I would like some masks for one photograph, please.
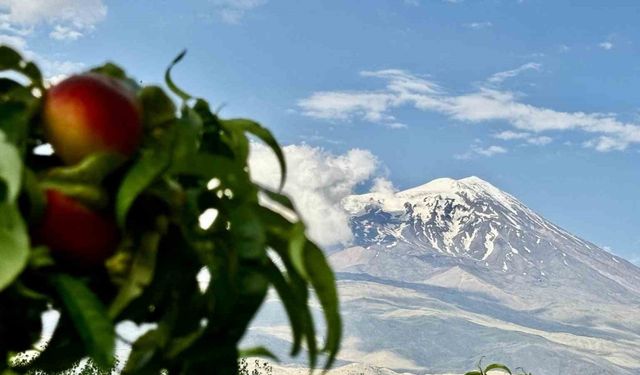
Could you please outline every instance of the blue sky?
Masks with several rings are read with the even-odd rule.
[[[367,191],[378,176],[401,190],[443,176],[459,178],[474,174],[515,195],[530,207],[566,229],[634,261],[640,261],[639,209],[640,163],[640,29],[637,25],[640,4],[634,1],[443,0],[297,1],[265,0],[116,1],[98,0],[0,0],[0,41],[15,44],[40,63],[54,80],[109,59],[126,66],[130,73],[146,83],[159,82],[168,62],[184,47],[190,52],[175,72],[176,79],[189,91],[209,99],[214,105],[225,104],[222,115],[254,117],[272,129],[300,165],[307,159],[333,166],[325,169],[331,178],[323,178],[326,189],[314,193],[335,203],[345,194]]]

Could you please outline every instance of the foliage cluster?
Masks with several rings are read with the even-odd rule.
[[[33,151],[48,141],[42,127],[42,107],[47,98],[47,87],[37,66],[6,46],[0,46],[0,110],[0,359],[0,375],[44,371],[48,373],[68,369],[87,356],[96,368],[108,369],[114,365],[115,325],[122,321],[155,324],[153,328],[132,343],[132,352],[123,370],[125,374],[212,374],[237,374],[239,357],[246,355],[271,355],[266,348],[238,349],[238,344],[271,286],[277,292],[288,314],[293,334],[292,356],[306,349],[311,367],[317,366],[319,354],[326,353],[325,367],[332,366],[341,339],[341,324],[334,276],[321,250],[305,236],[305,227],[290,200],[281,194],[251,181],[247,160],[252,136],[271,146],[282,168],[282,185],[286,177],[285,157],[268,129],[249,119],[221,119],[204,99],[192,97],[172,82],[171,69],[185,54],[179,55],[167,69],[165,81],[179,105],[160,86],[140,84],[111,62],[91,70],[123,81],[135,91],[143,112],[144,136],[141,148],[128,161],[103,153],[93,154],[76,165],[64,166],[56,155],[40,155]],[[35,241],[29,231],[38,223],[46,206],[44,187],[54,185],[76,198],[90,201],[95,198],[117,223],[122,239],[115,255],[96,268],[61,259]],[[52,308],[60,312],[60,319],[50,340],[32,361],[14,361],[15,354],[34,348],[42,333],[41,315]],[[309,303],[314,292],[327,322],[324,345],[319,344]],[[209,228],[200,227],[198,217],[207,210],[214,210],[218,216]],[[204,269],[212,276],[206,289],[201,289],[195,277]]]

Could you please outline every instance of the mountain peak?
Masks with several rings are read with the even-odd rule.
[[[398,194],[405,195],[412,195],[424,193],[454,193],[463,190],[467,190],[471,189],[476,191],[481,190],[496,192],[500,190],[488,182],[476,176],[470,176],[458,180],[446,177],[435,179],[425,184],[402,191]]]
[[[470,177],[463,178],[457,181],[461,182],[460,183],[476,185],[491,186],[493,187],[493,185],[479,177],[475,176],[468,176]]]
[[[467,256],[483,263],[492,263],[495,267],[506,270],[510,269],[516,258],[522,258],[522,262],[531,262],[527,254],[546,243],[549,232],[560,230],[529,209],[515,198],[475,175],[460,179],[440,178],[423,185],[392,194],[373,193],[347,197],[342,204],[351,216],[351,224],[356,244],[367,246],[376,245],[392,246],[403,243],[415,249],[421,249],[447,255]]]

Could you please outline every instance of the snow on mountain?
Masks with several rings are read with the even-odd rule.
[[[523,367],[535,374],[640,374],[640,268],[566,231],[534,212],[514,197],[477,177],[459,179],[442,178],[414,188],[394,193],[373,193],[347,197],[342,204],[349,213],[354,244],[331,254],[330,260],[337,272],[345,327],[345,343],[339,356],[340,364],[361,362],[402,372],[425,373],[460,373],[472,368],[481,357]],[[268,341],[284,353],[289,343],[288,334],[273,335],[273,328],[286,326],[286,319],[279,308],[268,302],[254,331],[257,343]]]
[[[602,275],[601,282],[611,283],[610,287],[616,289],[621,286],[640,295],[640,273],[637,267],[558,227],[531,210],[512,196],[477,177],[470,177],[458,180],[441,178],[418,187],[392,194],[368,194],[348,197],[344,201],[344,206],[352,215],[351,224],[356,246],[392,248],[400,245],[404,254],[425,255],[453,259],[469,266],[482,267],[508,274],[516,275],[533,283],[543,283],[551,281],[550,274],[555,276],[581,274],[592,272]]]

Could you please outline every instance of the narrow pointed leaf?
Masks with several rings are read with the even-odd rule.
[[[280,165],[281,173],[280,186],[279,188],[281,191],[285,184],[287,171],[285,158],[282,149],[269,130],[256,122],[246,119],[232,119],[222,121],[223,126],[230,128],[239,128],[257,137],[269,146],[275,154]]]
[[[178,87],[174,82],[171,76],[171,71],[174,66],[183,59],[187,51],[183,50],[171,63],[167,69],[165,73],[165,81],[170,90],[179,97],[185,101],[187,101],[193,97]]]
[[[75,328],[82,339],[89,355],[98,366],[106,369],[114,365],[115,332],[114,327],[107,314],[105,307],[87,286],[81,281],[65,274],[60,274],[52,277],[52,282],[64,305],[63,314],[69,314]]]
[[[4,186],[4,196],[0,196],[0,199],[6,202],[11,203],[15,202],[21,187],[23,171],[23,164],[18,149],[13,145],[5,141],[4,134],[0,133],[0,181]]]
[[[158,150],[147,150],[136,163],[131,168],[125,177],[117,193],[116,200],[116,218],[119,225],[124,227],[129,210],[139,194],[143,192],[169,165],[170,161],[169,153]]]
[[[29,258],[29,239],[26,226],[16,206],[4,203],[0,203],[0,291],[13,282],[26,266]]]
[[[335,277],[322,251],[312,242],[308,240],[305,251],[305,265],[312,285],[317,295],[323,310],[327,326],[326,344],[323,350],[328,351],[328,358],[325,367],[328,369],[333,363],[338,352],[342,333],[342,324],[339,309],[339,303],[337,294]]]

